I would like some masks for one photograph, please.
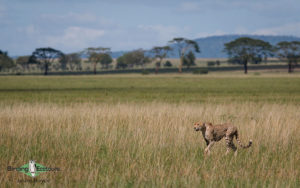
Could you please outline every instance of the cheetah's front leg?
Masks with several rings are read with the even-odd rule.
[[[204,154],[210,155],[210,148],[214,145],[215,141],[210,141],[208,145],[205,149]]]

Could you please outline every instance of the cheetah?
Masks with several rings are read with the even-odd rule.
[[[225,137],[227,148],[226,154],[228,154],[230,150],[230,149],[235,152],[235,157],[237,154],[237,148],[234,144],[233,141],[234,137],[235,137],[240,147],[245,148],[249,148],[252,144],[252,140],[249,141],[248,145],[243,145],[240,141],[238,137],[238,134],[237,127],[233,126],[233,125],[228,123],[224,124],[213,125],[212,123],[196,122],[194,125],[194,130],[197,131],[201,131],[207,146],[205,149],[204,154],[210,155],[210,150],[214,143],[219,141],[224,137]]]

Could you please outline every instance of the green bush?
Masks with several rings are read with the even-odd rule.
[[[170,61],[166,61],[164,65],[164,67],[172,67],[172,63]]]

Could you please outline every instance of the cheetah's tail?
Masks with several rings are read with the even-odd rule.
[[[242,144],[238,137],[238,134],[236,134],[236,139],[240,147],[244,148],[244,149],[248,148],[252,145],[252,141],[250,138],[248,145],[246,145],[246,146]]]

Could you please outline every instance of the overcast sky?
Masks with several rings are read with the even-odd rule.
[[[36,48],[49,46],[61,50],[66,53],[79,51],[85,48],[93,46],[111,47],[113,51],[122,50],[129,50],[139,48],[150,48],[155,45],[165,45],[171,38],[180,36],[192,39],[214,35],[233,34],[243,34],[286,35],[300,36],[300,0],[189,0],[185,1],[181,0],[0,0],[0,50],[9,51],[9,55],[21,55],[30,54]]]

